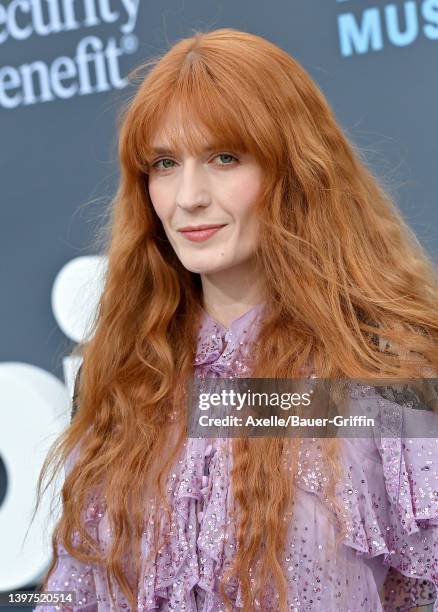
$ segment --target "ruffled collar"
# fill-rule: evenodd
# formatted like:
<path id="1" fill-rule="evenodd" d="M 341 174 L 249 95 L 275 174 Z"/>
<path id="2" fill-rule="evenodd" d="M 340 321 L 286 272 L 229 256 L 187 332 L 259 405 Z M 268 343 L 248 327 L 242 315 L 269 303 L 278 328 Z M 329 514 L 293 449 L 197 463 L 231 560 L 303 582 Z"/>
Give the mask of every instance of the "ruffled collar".
<path id="1" fill-rule="evenodd" d="M 197 350 L 194 365 L 222 375 L 237 355 L 238 349 L 243 357 L 248 341 L 254 337 L 259 326 L 265 303 L 259 303 L 240 316 L 233 320 L 228 328 L 218 321 L 204 310 L 200 326 L 198 337 Z"/>

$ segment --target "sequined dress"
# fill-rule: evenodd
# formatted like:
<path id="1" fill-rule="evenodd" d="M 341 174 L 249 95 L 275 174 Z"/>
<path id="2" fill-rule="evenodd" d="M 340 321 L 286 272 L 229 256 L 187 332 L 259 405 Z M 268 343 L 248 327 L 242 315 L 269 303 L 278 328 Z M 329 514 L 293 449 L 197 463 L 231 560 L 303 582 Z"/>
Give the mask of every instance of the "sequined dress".
<path id="1" fill-rule="evenodd" d="M 295 495 L 294 517 L 290 524 L 282 561 L 288 584 L 288 609 L 295 612 L 398 612 L 429 603 L 428 610 L 438 611 L 436 592 L 438 585 L 438 438 L 377 437 L 344 439 L 343 459 L 346 467 L 344 479 L 336 484 L 342 510 L 341 515 L 325 498 L 326 471 L 318 438 L 305 438 L 300 448 Z M 235 524 L 230 518 L 232 503 L 230 473 L 233 466 L 229 439 L 188 438 L 181 456 L 169 474 L 168 489 L 172 505 L 171 525 L 163 524 L 172 536 L 154 560 L 145 561 L 152 532 L 145 528 L 142 543 L 142 570 L 137 595 L 137 610 L 221 612 L 225 608 L 218 591 L 219 579 L 231 560 L 236 547 Z M 232 322 L 228 329 L 205 312 L 198 339 L 195 369 L 199 376 L 228 376 L 232 367 L 236 376 L 249 376 L 246 364 L 250 358 L 250 342 L 262 318 L 263 304 L 258 304 Z M 77 562 L 60 546 L 58 563 L 49 581 L 48 590 L 73 590 L 77 596 L 76 606 L 64 609 L 85 612 L 131 610 L 120 589 L 113 587 L 117 608 L 112 607 L 108 585 L 101 567 Z M 84 518 L 87 528 L 98 540 L 103 551 L 108 550 L 110 531 L 104 504 L 89 505 Z M 353 400 L 368 406 L 378 402 L 383 409 L 391 409 L 392 402 L 364 391 Z M 279 609 L 273 589 L 257 608 L 268 612 Z M 240 585 L 235 583 L 228 590 L 236 610 L 243 608 Z M 340 522 L 345 523 L 347 536 L 335 550 L 333 546 Z M 238 347 L 243 358 L 230 366 Z M 39 611 L 62 609 L 55 606 L 42 606 Z"/>

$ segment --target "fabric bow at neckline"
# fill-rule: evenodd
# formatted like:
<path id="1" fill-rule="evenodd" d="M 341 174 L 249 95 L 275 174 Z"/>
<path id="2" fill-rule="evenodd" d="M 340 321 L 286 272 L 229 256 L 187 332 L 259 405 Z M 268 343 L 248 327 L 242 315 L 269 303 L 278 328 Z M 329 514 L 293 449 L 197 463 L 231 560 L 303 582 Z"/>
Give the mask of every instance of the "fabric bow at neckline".
<path id="1" fill-rule="evenodd" d="M 246 344 L 253 332 L 257 330 L 257 325 L 253 329 L 253 323 L 255 323 L 265 304 L 260 303 L 253 307 L 247 312 L 233 320 L 227 329 L 223 324 L 219 322 L 205 311 L 203 319 L 200 327 L 197 350 L 194 365 L 201 366 L 209 371 L 222 375 L 229 371 L 230 361 L 229 356 L 239 350 L 241 343 Z"/>
<path id="2" fill-rule="evenodd" d="M 215 333 L 210 335 L 209 346 L 209 350 L 205 352 L 205 348 L 202 348 L 202 343 L 197 353 L 195 361 L 195 365 L 198 366 L 208 367 L 208 371 L 221 375 L 225 373 L 229 367 L 229 364 L 226 359 L 221 360 L 222 356 L 226 356 L 227 350 L 232 348 L 231 343 L 225 340 L 225 335 L 215 331 Z"/>

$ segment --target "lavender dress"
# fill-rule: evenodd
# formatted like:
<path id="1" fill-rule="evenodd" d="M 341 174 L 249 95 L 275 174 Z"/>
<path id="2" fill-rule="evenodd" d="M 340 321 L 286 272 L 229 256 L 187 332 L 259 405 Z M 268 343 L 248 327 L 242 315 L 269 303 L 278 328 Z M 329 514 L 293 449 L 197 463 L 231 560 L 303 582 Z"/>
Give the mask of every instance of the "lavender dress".
<path id="1" fill-rule="evenodd" d="M 347 477 L 336 487 L 343 511 L 340 516 L 324 496 L 325 470 L 318 438 L 306 438 L 301 445 L 294 516 L 290 523 L 283 561 L 288 583 L 288 609 L 297 612 L 371 612 L 408 610 L 416 606 L 429 604 L 427 609 L 437 611 L 436 588 L 438 584 L 438 438 L 406 439 L 379 436 L 366 438 L 344 438 L 343 455 Z M 147 524 L 142 541 L 142 572 L 138 588 L 137 611 L 162 610 L 218 612 L 226 609 L 218 593 L 219 578 L 230 562 L 235 550 L 235 523 L 228 518 L 232 503 L 230 476 L 232 465 L 229 439 L 188 438 L 180 458 L 169 475 L 168 487 L 173 509 L 171 523 L 163 526 L 173 536 L 154 560 L 146 561 L 152 526 Z M 260 322 L 263 305 L 259 304 L 232 322 L 228 330 L 205 312 L 200 332 L 195 366 L 199 376 L 227 376 L 230 372 L 230 362 L 238 346 L 246 359 L 250 359 L 249 341 Z M 114 586 L 116 609 L 111 605 L 108 585 L 101 567 L 84 565 L 72 558 L 60 547 L 60 558 L 48 584 L 48 590 L 74 590 L 77 598 L 75 607 L 64 609 L 101 612 L 130 609 L 124 595 Z M 111 535 L 104 504 L 97 503 L 89 507 L 84 518 L 87 527 L 98 539 L 103 551 L 108 550 Z M 391 410 L 392 402 L 368 393 L 357 394 L 355 401 L 369 405 L 377 402 Z M 256 609 L 267 611 L 279 610 L 274 589 Z M 229 590 L 235 610 L 243 607 L 240 586 L 234 583 Z M 332 548 L 340 521 L 347 526 L 347 535 L 336 551 Z M 244 357 L 233 366 L 235 376 L 249 375 Z M 37 610 L 62 609 L 56 606 L 45 606 Z M 385 595 L 379 594 L 385 581 Z"/>

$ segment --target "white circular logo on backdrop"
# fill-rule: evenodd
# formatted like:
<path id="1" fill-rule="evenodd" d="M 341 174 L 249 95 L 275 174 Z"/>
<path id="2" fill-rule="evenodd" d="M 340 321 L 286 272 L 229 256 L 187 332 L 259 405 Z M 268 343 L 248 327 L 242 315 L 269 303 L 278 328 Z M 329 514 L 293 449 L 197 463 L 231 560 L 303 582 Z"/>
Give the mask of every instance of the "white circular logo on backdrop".
<path id="1" fill-rule="evenodd" d="M 106 258 L 97 256 L 84 256 L 73 259 L 64 266 L 56 277 L 53 286 L 51 299 L 53 314 L 60 328 L 65 335 L 76 342 L 80 342 L 87 337 L 94 317 L 103 288 L 106 271 Z"/>
<path id="2" fill-rule="evenodd" d="M 1 555 L 0 591 L 7 591 L 31 584 L 47 569 L 51 554 L 48 537 L 53 526 L 49 513 L 50 502 L 60 482 L 49 488 L 30 528 L 30 522 L 35 500 L 37 479 L 50 445 L 68 424 L 70 399 L 64 384 L 53 375 L 37 367 L 22 363 L 0 363 L 0 403 L 1 407 L 0 454 L 6 469 L 7 488 L 5 497 L 0 507 L 0 529 Z"/>
<path id="3" fill-rule="evenodd" d="M 41 506 L 31 526 L 30 521 L 36 498 L 36 483 L 44 460 L 51 444 L 69 423 L 74 378 L 79 366 L 78 359 L 68 356 L 63 359 L 65 385 L 52 374 L 30 364 L 20 363 L 0 363 L 0 402 L 1 412 L 0 441 L 0 456 L 4 463 L 6 472 L 6 494 L 0 506 L 0 591 L 7 591 L 39 583 L 46 571 L 51 559 L 51 534 L 60 509 L 56 504 L 62 482 L 54 482 L 43 497 Z M 98 256 L 83 256 L 68 262 L 57 275 L 54 281 L 51 298 L 53 313 L 59 326 L 66 336 L 76 343 L 88 337 L 103 288 L 107 265 L 107 258 Z M 54 515 L 50 515 L 50 506 L 55 500 Z"/>

